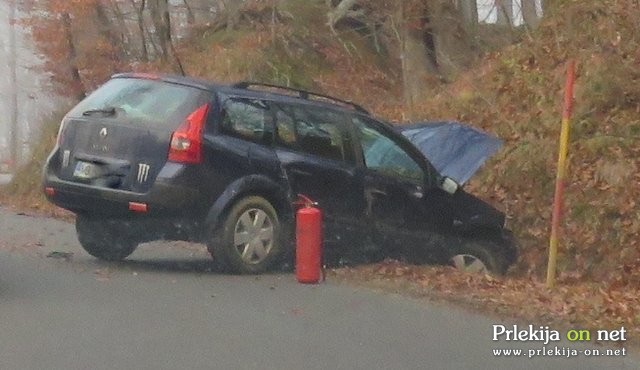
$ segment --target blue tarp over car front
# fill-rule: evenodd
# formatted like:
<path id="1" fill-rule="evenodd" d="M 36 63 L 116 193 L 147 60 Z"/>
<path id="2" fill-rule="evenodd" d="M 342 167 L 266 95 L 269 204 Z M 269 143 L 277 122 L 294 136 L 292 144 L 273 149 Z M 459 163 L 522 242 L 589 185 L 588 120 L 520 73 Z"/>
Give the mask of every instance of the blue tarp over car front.
<path id="1" fill-rule="evenodd" d="M 447 122 L 422 122 L 396 126 L 398 130 L 412 142 L 426 157 L 442 175 L 450 177 L 461 185 L 468 181 L 484 162 L 502 146 L 501 140 L 480 130 L 459 122 L 449 121 Z"/>

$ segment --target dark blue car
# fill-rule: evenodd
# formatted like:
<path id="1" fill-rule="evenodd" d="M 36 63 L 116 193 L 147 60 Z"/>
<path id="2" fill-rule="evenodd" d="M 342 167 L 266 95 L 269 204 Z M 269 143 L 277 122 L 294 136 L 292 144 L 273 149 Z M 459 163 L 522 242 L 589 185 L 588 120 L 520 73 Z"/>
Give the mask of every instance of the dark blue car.
<path id="1" fill-rule="evenodd" d="M 50 201 L 77 214 L 76 227 L 80 243 L 89 254 L 105 260 L 122 260 L 132 253 L 139 243 L 161 239 L 205 242 L 217 263 L 228 270 L 243 273 L 261 273 L 293 255 L 294 203 L 298 193 L 317 201 L 324 212 L 325 242 L 328 254 L 349 250 L 402 256 L 414 262 L 450 263 L 467 270 L 504 273 L 515 260 L 516 247 L 504 225 L 505 215 L 459 187 L 501 143 L 491 136 L 457 123 L 420 124 L 399 128 L 379 121 L 355 104 L 328 96 L 277 86 L 247 83 L 224 85 L 191 78 L 142 74 L 118 74 L 71 110 L 62 121 L 56 146 L 48 158 L 44 171 L 44 190 Z"/>

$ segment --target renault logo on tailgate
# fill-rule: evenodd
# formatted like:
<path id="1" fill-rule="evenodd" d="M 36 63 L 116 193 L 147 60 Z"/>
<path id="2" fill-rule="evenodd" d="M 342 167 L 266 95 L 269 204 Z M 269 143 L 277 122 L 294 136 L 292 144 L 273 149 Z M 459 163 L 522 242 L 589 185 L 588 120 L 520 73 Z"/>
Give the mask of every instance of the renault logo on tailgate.
<path id="1" fill-rule="evenodd" d="M 138 166 L 137 181 L 141 183 L 146 182 L 149 173 L 150 167 L 150 165 L 142 163 L 139 163 Z"/>

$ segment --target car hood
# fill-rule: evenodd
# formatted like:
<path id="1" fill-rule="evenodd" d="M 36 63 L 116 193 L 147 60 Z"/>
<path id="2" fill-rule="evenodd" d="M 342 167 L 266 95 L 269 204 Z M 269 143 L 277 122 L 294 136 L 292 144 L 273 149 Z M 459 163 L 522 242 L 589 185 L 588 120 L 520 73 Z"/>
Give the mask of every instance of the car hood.
<path id="1" fill-rule="evenodd" d="M 461 185 L 469 180 L 489 157 L 495 153 L 502 145 L 501 140 L 478 129 L 459 122 L 448 121 L 446 122 L 422 122 L 396 126 L 400 132 L 412 142 L 426 157 L 431 162 L 441 175 L 450 177 Z"/>

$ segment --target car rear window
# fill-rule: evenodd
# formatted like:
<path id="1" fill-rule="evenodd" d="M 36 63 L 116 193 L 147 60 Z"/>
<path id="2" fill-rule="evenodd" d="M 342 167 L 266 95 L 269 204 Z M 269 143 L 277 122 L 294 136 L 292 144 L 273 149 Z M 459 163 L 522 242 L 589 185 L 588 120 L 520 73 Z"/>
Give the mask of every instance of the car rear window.
<path id="1" fill-rule="evenodd" d="M 116 113 L 106 115 L 122 123 L 161 129 L 173 129 L 183 122 L 188 115 L 207 101 L 207 94 L 202 90 L 182 85 L 155 80 L 134 78 L 116 78 L 109 81 L 96 90 L 70 111 L 69 117 L 82 117 L 83 113 L 88 116 L 93 111 L 98 114 L 100 110 L 112 110 Z"/>

